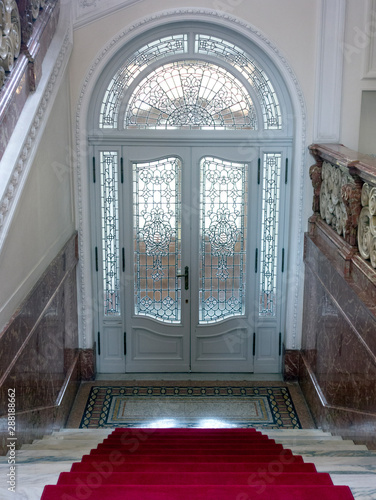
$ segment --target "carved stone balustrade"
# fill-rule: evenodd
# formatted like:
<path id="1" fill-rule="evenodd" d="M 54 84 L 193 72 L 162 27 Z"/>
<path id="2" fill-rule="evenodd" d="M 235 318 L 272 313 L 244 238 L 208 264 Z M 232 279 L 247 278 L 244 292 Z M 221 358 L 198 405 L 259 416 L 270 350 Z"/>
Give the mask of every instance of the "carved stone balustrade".
<path id="1" fill-rule="evenodd" d="M 339 144 L 316 144 L 309 147 L 311 153 L 317 162 L 310 169 L 310 175 L 314 189 L 313 208 L 315 216 L 311 221 L 320 219 L 332 228 L 347 243 L 354 248 L 354 252 L 358 250 L 362 258 L 376 268 L 376 159 L 349 149 Z"/>
<path id="2" fill-rule="evenodd" d="M 290 356 L 299 370 L 299 383 L 316 423 L 324 429 L 351 439 L 355 439 L 376 448 L 376 440 L 372 431 L 376 425 L 376 191 L 376 160 L 366 155 L 362 155 L 339 144 L 313 144 L 309 149 L 317 162 L 309 169 L 314 189 L 313 204 L 314 215 L 309 218 L 309 232 L 305 234 L 304 259 L 305 266 L 302 341 L 300 355 Z"/>
<path id="3" fill-rule="evenodd" d="M 19 13 L 16 1 L 14 0 L 0 0 L 0 87 L 3 85 L 5 77 L 5 72 L 10 72 L 13 67 L 15 59 L 19 56 L 21 44 L 21 25 Z"/>
<path id="4" fill-rule="evenodd" d="M 4 151 L 28 96 L 32 92 L 36 89 L 42 75 L 42 63 L 56 29 L 59 17 L 60 5 L 60 0 L 0 0 L 0 160 L 3 155 Z"/>

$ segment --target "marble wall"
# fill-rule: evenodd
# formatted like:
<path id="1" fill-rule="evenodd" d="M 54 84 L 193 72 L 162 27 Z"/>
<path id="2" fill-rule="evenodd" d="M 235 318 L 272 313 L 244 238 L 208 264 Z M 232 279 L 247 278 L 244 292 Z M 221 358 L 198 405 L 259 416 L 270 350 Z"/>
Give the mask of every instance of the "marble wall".
<path id="1" fill-rule="evenodd" d="M 16 433 L 18 446 L 61 427 L 67 419 L 81 379 L 93 378 L 93 355 L 85 350 L 82 354 L 78 348 L 76 281 L 77 251 L 77 235 L 75 234 L 67 243 L 51 264 L 0 336 L 0 454 L 4 449 L 8 433 L 8 396 L 14 389 L 16 405 Z"/>
<path id="2" fill-rule="evenodd" d="M 287 364 L 286 374 L 298 369 L 299 382 L 317 425 L 326 430 L 366 443 L 372 447 L 376 445 L 376 271 L 367 260 L 361 259 L 356 242 L 346 241 L 341 232 L 337 231 L 334 224 L 329 225 L 318 211 L 310 220 L 310 231 L 305 236 L 305 279 L 303 332 L 302 349 L 298 359 L 297 367 L 291 362 Z M 314 206 L 323 208 L 322 200 L 314 201 Z M 352 228 L 358 227 L 355 218 L 352 222 Z M 331 161 L 336 165 L 336 158 Z"/>

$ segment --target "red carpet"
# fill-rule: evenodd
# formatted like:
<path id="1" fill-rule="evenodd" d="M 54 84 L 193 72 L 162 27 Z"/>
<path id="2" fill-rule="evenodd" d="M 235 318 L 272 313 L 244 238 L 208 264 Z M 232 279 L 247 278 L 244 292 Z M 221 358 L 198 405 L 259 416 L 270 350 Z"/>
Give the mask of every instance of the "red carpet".
<path id="1" fill-rule="evenodd" d="M 317 473 L 314 464 L 304 463 L 302 456 L 297 456 L 253 429 L 180 429 L 117 429 L 78 463 L 73 464 L 70 472 L 60 474 L 57 485 L 45 487 L 41 500 L 218 500 L 249 500 L 254 499 L 267 500 L 354 500 L 350 490 L 347 486 L 334 486 L 328 473 Z"/>

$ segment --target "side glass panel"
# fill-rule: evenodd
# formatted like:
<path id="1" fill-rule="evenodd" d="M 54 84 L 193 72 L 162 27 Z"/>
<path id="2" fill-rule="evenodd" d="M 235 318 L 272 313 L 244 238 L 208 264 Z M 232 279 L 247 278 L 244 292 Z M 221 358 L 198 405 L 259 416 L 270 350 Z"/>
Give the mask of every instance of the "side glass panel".
<path id="1" fill-rule="evenodd" d="M 247 214 L 247 164 L 230 162 L 212 157 L 205 157 L 201 160 L 200 167 L 201 185 L 199 274 L 200 278 L 199 303 L 199 324 L 214 322 L 245 313 L 245 265 Z"/>
<path id="2" fill-rule="evenodd" d="M 261 224 L 261 248 L 260 271 L 260 280 L 259 315 L 265 317 L 276 316 L 277 308 L 276 300 L 277 280 L 278 233 L 280 213 L 280 182 L 282 157 L 281 153 L 263 153 L 263 184 Z"/>
<path id="3" fill-rule="evenodd" d="M 181 270 L 181 175 L 182 161 L 177 157 L 168 157 L 156 161 L 148 162 L 133 163 L 134 263 L 134 294 L 135 314 L 147 316 L 166 322 L 179 322 L 181 318 L 181 279 L 177 277 Z"/>
<path id="4" fill-rule="evenodd" d="M 104 316 L 117 316 L 121 314 L 119 293 L 120 285 L 119 254 L 119 221 L 118 198 L 118 151 L 100 151 L 100 174 L 101 218 L 102 246 L 103 291 L 104 297 Z"/>

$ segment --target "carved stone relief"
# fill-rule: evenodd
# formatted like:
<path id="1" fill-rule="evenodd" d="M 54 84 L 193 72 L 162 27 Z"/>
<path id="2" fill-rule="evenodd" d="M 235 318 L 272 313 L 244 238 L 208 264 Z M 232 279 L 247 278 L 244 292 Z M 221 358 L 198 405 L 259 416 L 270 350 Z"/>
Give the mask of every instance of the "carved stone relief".
<path id="1" fill-rule="evenodd" d="M 358 219 L 360 208 L 360 187 L 358 182 L 349 174 L 347 170 L 325 161 L 323 161 L 321 175 L 322 180 L 320 192 L 320 212 L 321 218 L 334 228 L 338 234 L 342 236 L 346 241 L 352 245 L 356 245 L 356 234 Z"/>
<path id="2" fill-rule="evenodd" d="M 370 261 L 373 268 L 376 268 L 376 187 L 372 186 L 364 182 L 361 194 L 361 200 L 362 208 L 359 219 L 358 238 L 358 245 L 361 256 L 365 259 Z"/>
<path id="3" fill-rule="evenodd" d="M 20 52 L 21 42 L 21 26 L 18 8 L 15 0 L 0 0 L 0 87 L 4 84 L 5 72 L 11 71 L 15 60 L 18 56 Z"/>
<path id="4" fill-rule="evenodd" d="M 11 71 L 15 60 L 19 56 L 21 48 L 27 55 L 27 45 L 33 33 L 33 23 L 39 16 L 40 10 L 44 8 L 46 4 L 46 0 L 17 0 L 0 0 L 0 88 L 3 86 L 6 73 Z"/>

